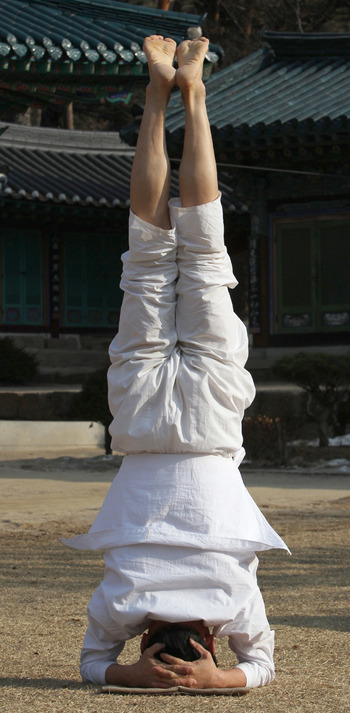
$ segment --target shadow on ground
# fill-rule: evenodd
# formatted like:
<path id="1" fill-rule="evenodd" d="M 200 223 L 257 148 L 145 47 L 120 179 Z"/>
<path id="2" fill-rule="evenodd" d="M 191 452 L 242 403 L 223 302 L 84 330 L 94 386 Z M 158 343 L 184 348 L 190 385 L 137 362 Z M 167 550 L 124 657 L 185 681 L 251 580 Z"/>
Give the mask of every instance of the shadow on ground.
<path id="1" fill-rule="evenodd" d="M 292 615 L 290 616 L 274 616 L 270 617 L 270 623 L 272 627 L 278 625 L 295 627 L 300 628 L 305 628 L 322 629 L 334 631 L 342 631 L 346 633 L 350 631 L 350 616 L 314 616 L 308 615 L 296 616 Z"/>
<path id="2" fill-rule="evenodd" d="M 27 687 L 27 688 L 50 689 L 55 689 L 59 688 L 80 690 L 86 688 L 86 684 L 74 680 L 49 678 L 44 677 L 38 678 L 12 677 L 0 677 L 0 687 L 6 687 L 10 686 L 16 688 L 22 688 Z"/>

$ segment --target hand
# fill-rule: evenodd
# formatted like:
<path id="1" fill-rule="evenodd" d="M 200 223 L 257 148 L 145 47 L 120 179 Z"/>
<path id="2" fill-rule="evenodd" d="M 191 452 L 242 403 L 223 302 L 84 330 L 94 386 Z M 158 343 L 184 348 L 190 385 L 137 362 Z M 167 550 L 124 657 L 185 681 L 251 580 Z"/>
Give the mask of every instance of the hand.
<path id="1" fill-rule="evenodd" d="M 222 670 L 218 669 L 212 657 L 211 653 L 198 643 L 192 639 L 190 639 L 192 646 L 200 653 L 200 658 L 191 662 L 193 672 L 191 678 L 195 679 L 195 683 L 192 687 L 201 689 L 210 688 L 226 688 L 245 687 L 247 682 L 244 672 L 238 667 L 234 667 L 228 670 Z M 173 669 L 177 666 L 186 663 L 180 659 L 176 658 L 164 653 L 160 655 Z M 181 684 L 187 686 L 185 682 Z"/>
<path id="2" fill-rule="evenodd" d="M 193 677 L 196 681 L 194 688 L 209 688 L 222 687 L 224 683 L 220 683 L 222 672 L 217 667 L 212 657 L 211 653 L 198 643 L 192 639 L 190 639 L 191 645 L 197 650 L 200 655 L 200 658 L 190 663 L 193 670 Z M 185 662 L 175 657 L 165 654 L 161 654 L 161 658 L 171 666 L 172 670 L 177 666 L 183 665 Z M 178 685 L 187 685 L 182 683 Z"/>
<path id="3" fill-rule="evenodd" d="M 146 687 L 151 688 L 155 687 L 164 688 L 181 685 L 188 687 L 194 687 L 196 683 L 195 679 L 191 674 L 193 673 L 192 662 L 190 663 L 179 660 L 172 665 L 168 665 L 159 661 L 153 656 L 165 646 L 163 644 L 157 643 L 151 647 L 147 648 L 137 662 L 130 665 L 112 664 L 107 668 L 105 676 L 106 684 L 139 687 Z"/>

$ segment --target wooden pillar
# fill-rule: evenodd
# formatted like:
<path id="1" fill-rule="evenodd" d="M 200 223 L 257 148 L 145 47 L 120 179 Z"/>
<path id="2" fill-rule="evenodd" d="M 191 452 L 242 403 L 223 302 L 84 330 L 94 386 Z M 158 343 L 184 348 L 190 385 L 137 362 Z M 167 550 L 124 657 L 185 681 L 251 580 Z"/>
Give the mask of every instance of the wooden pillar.
<path id="1" fill-rule="evenodd" d="M 30 109 L 30 125 L 33 126 L 41 126 L 42 112 L 42 108 L 35 106 L 31 106 Z"/>
<path id="2" fill-rule="evenodd" d="M 250 331 L 254 336 L 254 346 L 268 346 L 269 340 L 269 294 L 268 271 L 268 214 L 266 196 L 266 182 L 265 177 L 259 176 L 255 180 L 251 210 L 251 229 L 249 243 L 249 317 Z"/>
<path id="3" fill-rule="evenodd" d="M 212 2 L 208 3 L 208 8 L 204 8 L 208 11 L 209 20 L 215 25 L 216 32 L 219 28 L 220 18 L 220 10 L 221 0 L 212 0 Z M 231 18 L 231 16 L 226 6 L 226 3 L 223 3 L 223 6 L 228 13 Z"/>
<path id="4" fill-rule="evenodd" d="M 63 116 L 64 118 L 64 128 L 70 130 L 74 130 L 74 119 L 73 106 L 73 102 L 68 103 L 70 104 L 65 105 L 64 110 Z"/>
<path id="5" fill-rule="evenodd" d="M 61 283 L 60 276 L 61 272 L 60 257 L 60 239 L 58 234 L 52 236 L 51 241 L 49 258 L 50 272 L 50 297 L 51 315 L 50 326 L 51 336 L 58 339 L 60 331 L 61 311 Z"/>
<path id="6" fill-rule="evenodd" d="M 171 3 L 171 0 L 158 0 L 158 9 L 167 11 L 168 10 Z"/>

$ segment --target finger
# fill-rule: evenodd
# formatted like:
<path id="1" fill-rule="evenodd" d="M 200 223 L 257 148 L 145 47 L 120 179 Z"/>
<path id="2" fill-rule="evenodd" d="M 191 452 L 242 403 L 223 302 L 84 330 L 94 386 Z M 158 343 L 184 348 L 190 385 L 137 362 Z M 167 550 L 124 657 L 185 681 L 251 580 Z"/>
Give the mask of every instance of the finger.
<path id="1" fill-rule="evenodd" d="M 166 676 L 167 674 L 173 676 L 184 676 L 193 674 L 195 672 L 191 666 L 183 666 L 177 665 L 173 666 L 164 668 L 158 667 L 154 667 L 153 671 L 154 670 L 162 676 Z"/>
<path id="2" fill-rule="evenodd" d="M 210 656 L 210 652 L 206 649 L 198 642 L 190 638 L 190 642 L 193 647 L 201 654 L 201 657 L 203 657 L 207 658 L 209 653 Z"/>
<path id="3" fill-rule="evenodd" d="M 141 658 L 143 657 L 147 659 L 154 659 L 157 653 L 158 653 L 164 648 L 164 644 L 163 644 L 159 642 L 144 650 L 146 651 L 144 651 Z"/>
<path id="4" fill-rule="evenodd" d="M 172 671 L 166 669 L 156 668 L 156 666 L 153 670 L 154 675 L 155 675 L 165 682 L 169 680 L 173 680 L 176 676 L 175 675 Z"/>
<path id="5" fill-rule="evenodd" d="M 161 644 L 161 643 L 159 640 L 157 644 L 152 644 L 154 645 L 145 650 L 148 651 L 152 651 L 152 653 L 155 653 L 157 651 L 161 651 L 159 650 L 164 649 L 165 644 Z"/>
<path id="6" fill-rule="evenodd" d="M 166 689 L 172 688 L 175 684 L 166 682 L 159 680 L 161 681 L 156 681 L 152 682 L 150 687 Z"/>
<path id="7" fill-rule="evenodd" d="M 197 680 L 192 677 L 188 677 L 184 678 L 177 678 L 170 680 L 162 680 L 164 679 L 155 680 L 151 683 L 151 687 L 168 688 L 176 687 L 180 685 L 185 687 L 192 688 L 197 686 Z"/>
<path id="8" fill-rule="evenodd" d="M 182 686 L 192 688 L 197 686 L 197 681 L 195 678 L 191 677 L 187 677 L 183 678 L 177 678 L 173 680 L 172 685 L 177 686 L 181 685 Z"/>
<path id="9" fill-rule="evenodd" d="M 170 664 L 175 665 L 177 664 L 182 665 L 186 665 L 186 662 L 181 659 L 165 653 L 161 653 L 160 655 L 162 659 L 163 660 Z"/>

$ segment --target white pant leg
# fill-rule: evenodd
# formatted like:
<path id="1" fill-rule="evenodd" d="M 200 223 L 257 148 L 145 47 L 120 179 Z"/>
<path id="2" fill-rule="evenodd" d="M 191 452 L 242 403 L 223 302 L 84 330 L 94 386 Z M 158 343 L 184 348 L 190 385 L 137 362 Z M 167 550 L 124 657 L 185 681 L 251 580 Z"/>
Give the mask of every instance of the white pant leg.
<path id="1" fill-rule="evenodd" d="M 108 384 L 109 404 L 114 420 L 110 428 L 113 449 L 123 452 L 141 452 L 148 449 L 147 436 L 152 424 L 146 422 L 153 408 L 153 421 L 157 421 L 157 405 L 152 403 L 152 398 L 167 380 L 167 360 L 174 350 L 177 340 L 175 325 L 175 304 L 176 300 L 175 283 L 177 276 L 175 230 L 164 230 L 151 225 L 131 213 L 129 223 L 129 251 L 123 255 L 123 273 L 121 283 L 124 294 L 118 332 L 110 346 L 111 366 L 108 373 Z"/>
<path id="2" fill-rule="evenodd" d="M 223 241 L 222 204 L 218 201 L 193 208 L 179 208 L 170 203 L 170 210 L 178 242 L 178 264 L 180 272 L 177 288 L 176 326 L 175 323 L 176 275 L 174 231 L 165 231 L 149 225 L 133 216 L 130 223 L 130 250 L 124 258 L 124 270 L 121 286 L 125 291 L 119 332 L 110 349 L 112 365 L 109 371 L 109 403 L 114 419 L 110 428 L 113 449 L 126 453 L 209 453 L 233 456 L 242 446 L 241 423 L 244 410 L 252 401 L 254 394 L 253 381 L 243 367 L 247 356 L 247 334 L 244 326 L 234 313 L 226 285 L 234 286 L 236 283 Z"/>
<path id="3" fill-rule="evenodd" d="M 219 362 L 227 363 L 231 362 L 243 368 L 248 356 L 248 343 L 246 329 L 233 310 L 231 298 L 227 288 L 234 288 L 237 284 L 224 241 L 224 230 L 221 200 L 219 198 L 211 203 L 191 208 L 182 208 L 176 199 L 170 202 L 171 219 L 175 222 L 178 246 L 177 257 L 179 273 L 177 288 L 176 327 L 182 351 L 187 355 L 207 356 Z"/>
<path id="4" fill-rule="evenodd" d="M 182 208 L 177 200 L 170 201 L 170 212 L 172 221 L 176 226 L 179 275 L 177 285 L 176 325 L 182 357 L 182 370 L 191 370 L 193 377 L 193 397 L 197 402 L 197 412 L 204 421 L 201 434 L 206 451 L 218 452 L 219 447 L 223 453 L 236 450 L 241 446 L 241 421 L 245 410 L 254 399 L 255 389 L 251 376 L 244 368 L 248 353 L 248 341 L 246 328 L 234 312 L 228 289 L 236 286 L 237 282 L 232 271 L 232 266 L 224 242 L 221 200 L 219 198 L 211 203 L 191 208 Z M 210 443 L 205 435 L 205 430 L 211 431 Z M 206 413 L 210 409 L 210 424 L 208 424 Z"/>

